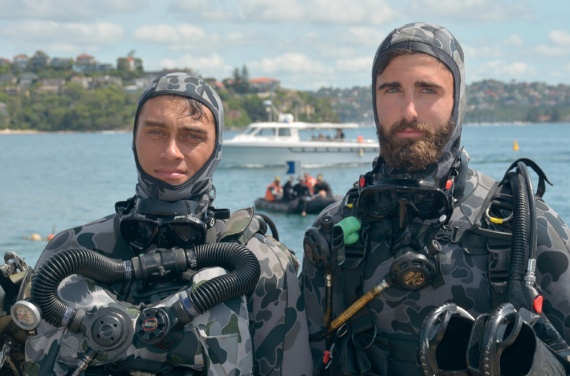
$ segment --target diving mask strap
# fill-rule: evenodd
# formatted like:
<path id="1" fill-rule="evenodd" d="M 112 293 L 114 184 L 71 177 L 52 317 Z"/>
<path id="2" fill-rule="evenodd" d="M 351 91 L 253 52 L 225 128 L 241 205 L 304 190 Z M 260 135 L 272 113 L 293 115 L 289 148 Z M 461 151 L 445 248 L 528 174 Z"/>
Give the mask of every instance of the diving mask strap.
<path id="1" fill-rule="evenodd" d="M 133 196 L 123 201 L 119 201 L 115 203 L 115 212 L 121 216 L 121 217 L 126 214 L 130 212 L 134 207 L 135 206 L 136 196 Z"/>

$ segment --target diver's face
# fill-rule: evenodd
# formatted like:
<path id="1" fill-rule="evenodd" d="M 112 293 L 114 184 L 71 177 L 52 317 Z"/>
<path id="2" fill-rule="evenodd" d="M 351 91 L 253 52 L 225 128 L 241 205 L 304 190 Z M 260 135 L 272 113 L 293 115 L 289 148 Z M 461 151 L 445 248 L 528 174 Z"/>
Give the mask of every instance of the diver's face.
<path id="1" fill-rule="evenodd" d="M 378 117 L 378 134 L 380 139 L 381 153 L 389 165 L 411 171 L 417 171 L 425 168 L 428 164 L 436 162 L 443 147 L 449 139 L 453 130 L 451 115 L 454 100 L 453 93 L 453 76 L 449 69 L 437 59 L 427 54 L 417 53 L 395 57 L 376 78 L 376 109 Z"/>
<path id="2" fill-rule="evenodd" d="M 184 183 L 194 176 L 206 163 L 214 151 L 216 135 L 215 119 L 211 111 L 205 105 L 203 108 L 205 115 L 198 119 L 191 113 L 187 98 L 173 95 L 162 95 L 148 100 L 143 106 L 139 113 L 135 138 L 135 143 L 138 160 L 141 166 L 146 173 L 171 185 L 179 185 Z"/>

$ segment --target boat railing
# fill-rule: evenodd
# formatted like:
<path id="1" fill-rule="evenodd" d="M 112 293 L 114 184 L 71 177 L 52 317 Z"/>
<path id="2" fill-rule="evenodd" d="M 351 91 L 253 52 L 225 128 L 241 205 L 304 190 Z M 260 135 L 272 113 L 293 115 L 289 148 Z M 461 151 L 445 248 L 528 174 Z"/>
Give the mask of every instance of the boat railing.
<path id="1" fill-rule="evenodd" d="M 372 139 L 366 139 L 361 136 L 359 136 L 356 138 L 339 138 L 323 137 L 319 137 L 311 136 L 310 138 L 303 140 L 305 141 L 332 142 L 358 143 L 361 144 L 376 144 L 377 142 L 376 140 Z"/>

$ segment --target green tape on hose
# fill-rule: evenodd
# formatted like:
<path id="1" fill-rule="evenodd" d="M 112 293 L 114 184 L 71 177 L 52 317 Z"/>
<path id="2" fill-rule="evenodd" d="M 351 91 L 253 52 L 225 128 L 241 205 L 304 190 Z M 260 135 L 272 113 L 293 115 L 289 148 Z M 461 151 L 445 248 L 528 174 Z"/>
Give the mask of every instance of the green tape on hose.
<path id="1" fill-rule="evenodd" d="M 359 219 L 355 217 L 351 216 L 343 219 L 335 225 L 341 228 L 343 232 L 344 236 L 344 241 L 345 245 L 349 245 L 357 242 L 359 238 L 358 232 L 361 227 L 361 223 Z"/>

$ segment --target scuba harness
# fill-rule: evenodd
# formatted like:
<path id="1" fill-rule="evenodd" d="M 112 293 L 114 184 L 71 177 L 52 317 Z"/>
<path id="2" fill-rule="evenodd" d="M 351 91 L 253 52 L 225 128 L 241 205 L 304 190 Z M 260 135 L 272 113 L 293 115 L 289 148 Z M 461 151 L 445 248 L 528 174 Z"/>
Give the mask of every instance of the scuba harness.
<path id="1" fill-rule="evenodd" d="M 27 332 L 14 324 L 11 314 L 11 308 L 17 298 L 19 292 L 23 289 L 27 282 L 27 271 L 31 269 L 24 260 L 14 252 L 9 251 L 4 254 L 4 264 L 0 266 L 0 375 L 23 375 L 23 364 L 25 359 L 24 352 L 25 343 L 27 336 Z M 14 312 L 14 314 L 21 316 L 23 312 Z"/>
<path id="2" fill-rule="evenodd" d="M 429 181 L 410 179 L 384 179 L 374 182 L 374 173 L 379 169 L 379 164 L 371 171 L 360 177 L 357 186 L 349 191 L 343 201 L 343 219 L 333 226 L 331 215 L 324 215 L 314 227 L 306 232 L 304 240 L 304 251 L 310 261 L 320 270 L 324 270 L 327 280 L 335 273 L 362 268 L 368 247 L 368 238 L 374 235 L 370 225 L 381 221 L 395 229 L 390 231 L 398 234 L 389 239 L 391 251 L 395 259 L 386 278 L 380 282 L 363 297 L 366 301 L 360 301 L 353 307 L 346 309 L 353 314 L 347 316 L 340 314 L 347 319 L 360 309 L 375 296 L 389 286 L 395 285 L 412 290 L 419 289 L 429 283 L 443 284 L 436 259 L 442 247 L 437 240 L 431 239 L 420 244 L 413 239 L 418 236 L 407 221 L 411 215 L 431 225 L 442 225 L 448 222 L 452 213 L 456 180 L 461 162 L 458 157 L 451 169 L 443 189 Z M 342 323 L 336 322 L 328 331 L 336 330 Z M 333 288 L 327 282 L 327 291 Z M 327 304 L 327 311 L 333 308 Z M 349 278 L 352 282 L 356 278 Z M 343 284 L 346 278 L 342 278 Z"/>
<path id="3" fill-rule="evenodd" d="M 184 203 L 157 202 L 151 199 L 142 199 L 138 206 L 133 199 L 117 203 L 118 213 L 125 222 L 120 223 L 123 236 L 133 249 L 141 252 L 129 260 L 112 259 L 88 249 L 77 248 L 64 250 L 53 255 L 35 273 L 31 289 L 12 306 L 12 320 L 22 329 L 33 334 L 42 317 L 53 326 L 67 328 L 70 332 L 85 336 L 87 350 L 78 362 L 74 374 L 84 371 L 96 359 L 103 357 L 119 359 L 134 341 L 156 349 L 179 348 L 182 338 L 181 331 L 186 324 L 221 302 L 247 294 L 256 287 L 260 273 L 258 258 L 244 245 L 257 233 L 264 235 L 269 227 L 275 240 L 279 238 L 276 228 L 269 217 L 254 213 L 253 208 L 238 210 L 231 217 L 228 210 L 210 208 L 208 224 L 183 211 L 197 209 Z M 149 286 L 152 292 L 143 294 L 160 296 L 160 301 L 151 302 L 145 296 L 139 305 L 122 302 L 119 293 L 112 303 L 90 309 L 74 308 L 58 296 L 58 287 L 65 277 L 76 274 L 110 285 L 145 281 L 156 282 L 156 287 Z M 229 272 L 202 282 L 196 286 L 178 290 L 176 300 L 159 291 L 167 280 L 180 287 L 183 281 L 176 283 L 181 273 L 195 274 L 199 269 L 218 266 Z M 175 243 L 142 253 L 140 245 L 160 242 L 161 236 Z M 14 313 L 26 311 L 33 320 L 25 320 Z M 217 219 L 223 219 L 223 227 L 216 226 Z M 160 210 L 171 215 L 167 217 L 158 215 Z M 145 367 L 155 367 L 150 360 Z"/>
<path id="4" fill-rule="evenodd" d="M 391 286 L 397 286 L 410 290 L 419 289 L 428 284 L 438 286 L 444 282 L 439 266 L 438 257 L 442 245 L 430 236 L 433 230 L 421 235 L 420 241 L 409 218 L 421 216 L 430 225 L 447 223 L 451 214 L 454 192 L 459 192 L 455 184 L 459 171 L 460 160 L 456 160 L 444 187 L 440 188 L 431 182 L 408 179 L 391 179 L 373 183 L 375 169 L 360 177 L 358 185 L 349 191 L 342 202 L 342 220 L 335 224 L 329 214 L 321 217 L 314 226 L 305 233 L 304 250 L 308 260 L 325 275 L 325 329 L 310 336 L 311 341 L 326 339 L 326 347 L 321 365 L 324 373 L 329 372 L 333 356 L 342 357 L 334 368 L 342 368 L 341 374 L 367 374 L 377 367 L 371 364 L 384 358 L 382 349 L 391 348 L 402 354 L 407 354 L 416 346 L 405 340 L 392 341 L 380 335 L 371 318 L 367 303 Z M 389 272 L 369 290 L 362 295 L 363 274 L 372 239 L 385 244 L 394 260 Z M 343 292 L 339 294 L 344 300 L 346 310 L 333 319 L 333 279 L 335 288 Z M 415 362 L 406 360 L 415 369 Z M 357 356 L 359 352 L 369 355 Z"/>
<path id="5" fill-rule="evenodd" d="M 429 283 L 435 288 L 445 282 L 439 270 L 438 254 L 441 250 L 440 241 L 459 243 L 462 248 L 479 248 L 489 253 L 489 279 L 493 288 L 493 306 L 509 301 L 518 310 L 528 310 L 535 319 L 542 311 L 542 298 L 535 283 L 536 249 L 537 244 L 535 200 L 543 197 L 546 182 L 550 183 L 541 169 L 530 159 L 519 159 L 509 167 L 503 179 L 490 189 L 475 222 L 455 220 L 448 226 L 456 201 L 463 194 L 463 187 L 456 187 L 456 178 L 460 172 L 461 161 L 457 157 L 444 188 L 440 188 L 423 181 L 407 181 L 403 179 L 387 179 L 373 182 L 372 177 L 376 168 L 359 179 L 358 186 L 349 191 L 342 203 L 343 219 L 334 225 L 330 215 L 325 215 L 305 234 L 304 249 L 308 259 L 325 275 L 325 330 L 311 336 L 312 342 L 326 338 L 326 349 L 323 355 L 323 370 L 330 366 L 338 337 L 346 335 L 345 325 L 350 324 L 353 344 L 359 343 L 355 336 L 359 333 L 369 333 L 363 349 L 372 347 L 378 330 L 370 318 L 367 303 L 392 285 L 412 290 L 421 288 Z M 390 215 L 397 219 L 398 238 L 389 245 L 394 259 L 388 275 L 361 296 L 355 295 L 361 285 L 368 244 L 373 232 L 369 226 L 370 221 L 387 222 Z M 570 353 L 570 349 L 562 337 L 545 318 L 539 318 L 537 329 L 540 338 L 563 358 Z M 333 319 L 332 304 L 333 280 L 340 281 L 346 309 Z M 419 241 L 413 241 L 419 234 L 406 224 L 405 217 L 407 209 L 429 225 Z M 534 193 L 528 167 L 538 175 L 538 190 Z M 371 372 L 371 363 L 359 360 L 360 372 Z"/>

